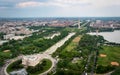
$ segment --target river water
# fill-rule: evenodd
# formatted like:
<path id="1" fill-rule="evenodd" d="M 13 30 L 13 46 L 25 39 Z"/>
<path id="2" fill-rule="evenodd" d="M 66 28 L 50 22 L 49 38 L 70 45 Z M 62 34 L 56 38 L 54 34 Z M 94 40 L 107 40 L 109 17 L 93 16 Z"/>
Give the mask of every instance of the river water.
<path id="1" fill-rule="evenodd" d="M 113 32 L 101 32 L 97 34 L 100 35 L 104 37 L 104 39 L 108 40 L 109 42 L 113 42 L 120 43 L 120 30 L 117 30 Z M 92 33 L 87 33 L 91 35 L 96 35 L 96 33 L 94 32 L 90 32 Z"/>

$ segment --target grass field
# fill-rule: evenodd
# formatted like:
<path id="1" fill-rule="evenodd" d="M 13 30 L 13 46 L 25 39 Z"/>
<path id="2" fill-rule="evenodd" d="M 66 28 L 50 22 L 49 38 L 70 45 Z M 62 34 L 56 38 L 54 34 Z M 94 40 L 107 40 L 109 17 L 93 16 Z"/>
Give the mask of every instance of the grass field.
<path id="1" fill-rule="evenodd" d="M 9 58 L 11 56 L 11 52 L 0 52 L 0 55 L 3 56 L 5 57 L 3 58 Z"/>
<path id="2" fill-rule="evenodd" d="M 51 60 L 47 59 L 43 59 L 42 61 L 46 61 L 46 65 L 44 66 L 43 71 L 40 72 L 42 73 L 48 70 L 52 65 L 52 64 Z"/>
<path id="3" fill-rule="evenodd" d="M 100 50 L 100 54 L 105 54 L 107 56 L 105 57 L 100 57 L 99 55 L 98 61 L 98 65 L 104 65 L 102 66 L 111 65 L 111 62 L 118 62 L 120 65 L 120 46 L 103 46 L 103 50 Z"/>
<path id="4" fill-rule="evenodd" d="M 65 49 L 65 50 L 70 51 L 77 47 L 79 40 L 80 42 L 81 36 L 80 35 L 76 37 L 72 40 L 72 41 Z"/>
<path id="5" fill-rule="evenodd" d="M 47 59 L 45 59 L 41 60 L 46 62 L 46 64 L 42 65 L 44 64 L 40 64 L 39 66 L 35 66 L 37 67 L 41 67 L 41 66 L 44 67 L 40 70 L 35 70 L 37 71 L 33 72 L 32 71 L 33 70 L 29 70 L 32 72 L 31 73 L 28 72 L 30 71 L 27 71 L 29 74 L 30 75 L 37 75 L 46 71 L 52 66 L 52 64 L 51 60 Z M 18 70 L 23 68 L 25 67 L 21 64 L 22 62 L 22 60 L 18 60 L 10 64 L 7 68 L 7 72 L 10 73 L 10 72 Z M 28 66 L 28 70 L 30 69 L 32 69 L 29 67 Z M 36 68 L 34 67 L 32 67 L 33 68 Z"/>
<path id="6" fill-rule="evenodd" d="M 46 65 L 44 66 L 42 70 L 38 71 L 37 71 L 34 73 L 28 74 L 31 75 L 38 75 L 48 70 L 52 65 L 52 64 L 51 60 L 47 59 L 43 59 L 42 61 L 46 61 Z"/>
<path id="7" fill-rule="evenodd" d="M 82 36 L 80 35 L 79 35 L 74 38 L 72 40 L 67 46 L 60 51 L 60 56 L 59 56 L 61 59 L 62 60 L 58 62 L 59 68 L 68 69 L 65 71 L 74 71 L 75 73 L 83 71 L 82 70 L 82 66 L 83 68 L 82 64 L 83 63 L 81 58 L 80 60 L 80 52 L 76 49 L 79 44 L 79 42 Z M 60 67 L 60 65 L 64 65 L 65 64 L 67 65 Z M 75 59 L 77 60 L 74 60 Z"/>
<path id="8" fill-rule="evenodd" d="M 61 56 L 65 58 L 66 57 L 72 57 L 76 55 L 74 54 L 78 54 L 77 50 L 74 49 L 78 46 L 78 42 L 80 41 L 81 36 L 80 35 L 76 37 L 67 45 L 68 46 L 64 48 L 60 53 Z"/>

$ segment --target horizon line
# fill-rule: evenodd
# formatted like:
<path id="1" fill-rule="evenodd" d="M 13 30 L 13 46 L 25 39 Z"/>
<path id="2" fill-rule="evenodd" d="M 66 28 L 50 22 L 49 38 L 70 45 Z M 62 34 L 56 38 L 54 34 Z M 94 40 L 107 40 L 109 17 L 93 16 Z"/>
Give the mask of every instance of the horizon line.
<path id="1" fill-rule="evenodd" d="M 79 17 L 73 16 L 74 17 L 70 16 L 65 16 L 67 17 L 63 16 L 55 16 L 49 17 L 51 16 L 48 16 L 44 17 L 0 17 L 1 18 L 119 18 L 120 16 L 83 16 Z"/>

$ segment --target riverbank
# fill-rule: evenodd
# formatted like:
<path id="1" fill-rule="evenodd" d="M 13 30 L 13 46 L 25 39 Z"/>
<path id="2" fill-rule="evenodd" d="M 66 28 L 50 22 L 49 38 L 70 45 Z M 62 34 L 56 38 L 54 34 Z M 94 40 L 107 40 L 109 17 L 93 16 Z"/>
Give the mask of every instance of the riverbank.
<path id="1" fill-rule="evenodd" d="M 117 30 L 113 32 L 99 32 L 98 35 L 100 35 L 104 37 L 104 39 L 110 42 L 120 43 L 120 37 L 119 33 L 120 35 L 120 30 Z M 97 35 L 96 34 L 95 32 L 91 32 L 87 34 L 93 35 Z"/>

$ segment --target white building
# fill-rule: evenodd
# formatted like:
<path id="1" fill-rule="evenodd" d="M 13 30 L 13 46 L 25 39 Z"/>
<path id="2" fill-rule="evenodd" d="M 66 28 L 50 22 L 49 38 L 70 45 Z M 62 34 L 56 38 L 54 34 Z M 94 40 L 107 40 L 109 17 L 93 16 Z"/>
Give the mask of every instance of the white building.
<path id="1" fill-rule="evenodd" d="M 96 20 L 96 24 L 99 24 L 103 21 L 100 20 Z"/>
<path id="2" fill-rule="evenodd" d="M 52 39 L 56 36 L 59 36 L 60 35 L 59 31 L 58 33 L 55 33 L 46 37 L 43 38 L 47 39 Z"/>
<path id="3" fill-rule="evenodd" d="M 0 45 L 2 45 L 4 43 L 9 42 L 6 40 L 0 40 Z"/>
<path id="4" fill-rule="evenodd" d="M 22 60 L 22 64 L 26 66 L 36 66 L 42 59 L 42 58 L 36 55 L 37 56 L 33 55 L 34 56 L 30 55 L 32 56 L 23 56 Z"/>
<path id="5" fill-rule="evenodd" d="M 15 40 L 20 40 L 18 39 L 22 40 L 26 37 L 29 37 L 31 35 L 28 35 L 24 36 L 15 36 L 10 38 L 10 40 L 14 39 Z"/>
<path id="6" fill-rule="evenodd" d="M 14 34 L 8 34 L 3 36 L 5 40 L 6 39 L 10 39 L 16 35 Z"/>
<path id="7" fill-rule="evenodd" d="M 10 72 L 10 75 L 28 75 L 27 71 L 25 69 L 21 69 L 21 70 Z"/>

